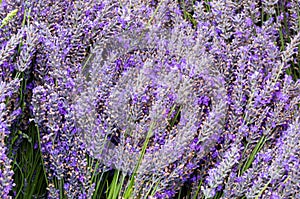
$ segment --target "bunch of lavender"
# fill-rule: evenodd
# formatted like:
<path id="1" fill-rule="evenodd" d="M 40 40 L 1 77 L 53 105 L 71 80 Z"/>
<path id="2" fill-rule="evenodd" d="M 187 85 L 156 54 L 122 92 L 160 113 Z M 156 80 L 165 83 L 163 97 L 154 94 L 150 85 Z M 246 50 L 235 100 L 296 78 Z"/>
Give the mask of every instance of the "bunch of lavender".
<path id="1" fill-rule="evenodd" d="M 175 1 L 171 0 L 143 2 L 138 0 L 110 1 L 91 0 L 87 1 L 18 1 L 2 0 L 1 5 L 0 43 L 1 47 L 0 62 L 3 88 L 7 88 L 9 94 L 3 94 L 1 117 L 5 134 L 1 137 L 5 166 L 1 167 L 2 173 L 9 173 L 1 183 L 6 197 L 13 183 L 11 179 L 12 174 L 6 148 L 12 148 L 6 140 L 12 140 L 16 132 L 25 131 L 32 120 L 38 128 L 39 143 L 47 176 L 48 198 L 86 198 L 97 197 L 100 182 L 93 184 L 95 179 L 92 173 L 102 172 L 87 163 L 86 154 L 101 163 L 100 168 L 114 169 L 115 175 L 108 194 L 109 198 L 119 197 L 130 198 L 172 198 L 186 185 L 190 186 L 194 197 L 250 197 L 298 197 L 300 188 L 291 183 L 299 181 L 298 162 L 299 144 L 297 118 L 299 99 L 299 82 L 294 82 L 286 73 L 294 72 L 300 38 L 299 27 L 299 1 L 226 1 L 222 0 L 200 1 L 193 6 L 190 1 Z M 275 146 L 275 154 L 270 154 L 270 149 Z M 236 183 L 240 183 L 240 188 L 235 190 Z M 115 194 L 113 187 L 119 187 Z M 123 173 L 119 179 L 119 170 Z"/>
<path id="2" fill-rule="evenodd" d="M 89 1 L 77 1 L 73 2 L 57 1 L 48 1 L 46 2 L 38 2 L 32 6 L 32 19 L 34 24 L 39 28 L 40 42 L 39 49 L 34 67 L 34 75 L 36 76 L 35 87 L 33 90 L 32 107 L 35 122 L 40 126 L 41 145 L 44 161 L 47 171 L 49 198 L 67 197 L 68 198 L 91 198 L 94 190 L 94 186 L 91 181 L 91 169 L 87 164 L 85 143 L 82 141 L 81 130 L 76 124 L 75 111 L 72 105 L 76 97 L 80 91 L 81 79 L 76 77 L 83 68 L 84 62 L 92 44 L 99 39 L 104 39 L 112 34 L 118 29 L 122 29 L 122 18 L 121 14 L 118 10 L 120 6 L 117 2 Z"/>
<path id="3" fill-rule="evenodd" d="M 84 91 L 79 98 L 76 106 L 78 121 L 83 130 L 89 153 L 100 160 L 106 165 L 136 176 L 133 197 L 146 197 L 150 195 L 159 198 L 173 197 L 185 182 L 194 179 L 193 175 L 202 176 L 203 184 L 200 195 L 213 198 L 218 191 L 226 189 L 224 185 L 230 173 L 240 175 L 250 167 L 255 155 L 250 151 L 273 146 L 292 120 L 296 112 L 299 99 L 299 86 L 284 74 L 296 53 L 299 37 L 298 33 L 282 52 L 275 42 L 279 37 L 280 18 L 272 18 L 271 6 L 264 4 L 270 11 L 268 20 L 260 18 L 260 6 L 254 2 L 240 6 L 234 2 L 212 1 L 208 4 L 204 2 L 198 3 L 194 8 L 194 18 L 197 23 L 196 30 L 182 19 L 182 13 L 177 5 L 165 1 L 157 5 L 155 16 L 150 13 L 151 19 L 138 31 L 144 34 L 139 37 L 132 37 L 137 29 L 130 29 L 116 38 L 117 42 L 100 43 L 94 50 L 94 54 Z M 135 8 L 143 7 L 140 1 L 138 6 L 128 7 L 131 13 L 136 13 Z M 143 19 L 135 18 L 133 24 L 143 24 Z M 130 35 L 136 42 L 130 42 L 123 34 Z M 163 16 L 159 22 L 158 16 Z M 205 161 L 205 165 L 199 164 Z M 209 173 L 205 174 L 209 167 Z"/>
<path id="4" fill-rule="evenodd" d="M 223 160 L 219 160 L 221 165 L 226 158 L 227 165 L 211 169 L 205 185 L 202 189 L 206 197 L 211 197 L 215 196 L 217 191 L 227 190 L 224 184 L 229 175 L 231 168 L 233 173 L 239 175 L 249 168 L 258 149 L 271 147 L 286 128 L 286 124 L 290 123 L 297 110 L 297 105 L 299 102 L 299 86 L 283 73 L 289 66 L 297 52 L 297 46 L 299 42 L 299 34 L 297 34 L 285 48 L 281 53 L 279 48 L 274 41 L 278 40 L 280 33 L 278 27 L 280 27 L 280 20 L 275 18 L 264 19 L 259 19 L 260 15 L 256 14 L 261 12 L 256 7 L 255 2 L 251 2 L 249 7 L 244 4 L 241 6 L 232 2 L 212 1 L 210 5 L 211 12 L 205 12 L 206 8 L 204 4 L 198 4 L 196 7 L 195 17 L 203 21 L 217 38 L 211 46 L 210 51 L 215 54 L 216 62 L 226 75 L 227 85 L 227 98 L 229 106 L 226 123 L 223 147 L 230 148 L 232 142 L 244 143 L 245 149 L 241 151 L 233 158 L 239 159 L 239 164 L 233 163 L 234 159 L 228 159 L 226 152 Z M 214 179 L 220 179 L 220 173 L 223 180 L 211 180 Z M 247 16 L 257 16 L 250 18 Z M 228 14 L 223 15 L 224 12 Z"/>
<path id="5" fill-rule="evenodd" d="M 176 43 L 175 38 L 186 34 L 187 40 L 192 38 L 193 34 L 184 29 L 180 32 L 179 27 L 175 30 L 168 27 L 163 29 L 166 25 L 162 19 L 154 25 L 141 37 L 137 37 L 137 42 L 132 44 L 122 37 L 120 39 L 122 43 L 108 43 L 115 52 L 110 53 L 107 61 L 103 61 L 103 53 L 108 50 L 102 47 L 108 45 L 99 45 L 94 52 L 101 55 L 96 56 L 92 63 L 87 85 L 86 92 L 83 92 L 77 106 L 78 121 L 85 131 L 85 139 L 88 144 L 90 153 L 100 159 L 104 164 L 121 170 L 125 173 L 131 173 L 140 164 L 138 170 L 137 185 L 147 191 L 147 187 L 142 182 L 149 181 L 148 186 L 154 183 L 150 179 L 161 174 L 153 172 L 157 170 L 165 174 L 166 182 L 162 189 L 170 189 L 171 195 L 186 179 L 177 180 L 178 172 L 183 172 L 182 168 L 189 163 L 191 172 L 194 167 L 191 160 L 197 148 L 193 147 L 187 150 L 189 143 L 196 141 L 193 146 L 197 145 L 199 134 L 197 125 L 201 125 L 208 112 L 210 97 L 201 95 L 200 85 L 204 85 L 209 82 L 213 85 L 204 89 L 208 91 L 215 87 L 219 89 L 216 83 L 223 78 L 218 76 L 216 80 L 207 80 L 209 74 L 203 74 L 199 73 L 208 61 L 203 58 L 199 69 L 189 65 L 193 60 L 191 56 L 188 60 L 180 58 L 189 54 L 188 43 Z M 215 117 L 215 112 L 211 112 L 211 123 L 206 124 L 207 127 L 213 124 L 217 124 L 220 119 Z M 142 149 L 146 142 L 149 147 L 146 151 L 145 158 L 139 163 L 139 157 L 143 154 Z M 202 142 L 215 133 L 207 129 L 203 132 L 207 138 L 201 138 Z M 160 156 L 165 158 L 155 165 L 152 161 Z M 222 107 L 217 106 L 215 111 L 222 117 Z M 169 187 L 173 180 L 179 181 L 173 189 Z M 191 154 L 189 159 L 181 159 L 185 154 Z M 155 16 L 166 13 L 166 7 L 162 7 L 161 13 Z M 175 127 L 173 123 L 177 123 L 179 111 L 181 120 Z M 172 52 L 175 48 L 182 56 Z M 181 25 L 191 30 L 186 23 Z M 195 90 L 195 96 L 188 94 Z M 126 34 L 133 38 L 127 30 Z M 188 97 L 192 101 L 184 101 Z M 164 20 L 170 21 L 170 16 Z M 187 137 L 180 131 L 187 133 Z M 148 193 L 138 193 L 134 193 L 144 195 Z M 189 176 L 189 171 L 184 175 Z M 203 57 L 207 56 L 203 51 Z M 188 80 L 193 77 L 196 80 Z M 161 193 L 161 197 L 167 196 Z M 189 116 L 188 112 L 194 113 Z M 137 31 L 133 28 L 132 32 Z M 195 46 L 194 51 L 198 50 Z M 176 169 L 177 165 L 180 169 Z"/>
<path id="6" fill-rule="evenodd" d="M 83 62 L 91 44 L 101 36 L 101 31 L 108 33 L 107 29 L 114 28 L 116 20 L 111 24 L 106 24 L 108 18 L 115 15 L 109 12 L 117 6 L 100 2 L 70 2 L 66 4 L 64 1 L 1 1 L 1 39 L 1 69 L 2 81 L 7 84 L 21 78 L 20 92 L 12 98 L 7 98 L 13 109 L 21 108 L 22 112 L 21 118 L 15 122 L 14 131 L 26 137 L 24 133 L 33 119 L 38 124 L 41 137 L 41 144 L 44 161 L 50 183 L 48 189 L 52 190 L 53 181 L 57 180 L 53 175 L 58 176 L 58 181 L 54 190 L 62 186 L 61 196 L 66 195 L 73 196 L 89 197 L 88 187 L 87 183 L 89 176 L 85 176 L 86 170 L 84 148 L 81 144 L 72 116 L 72 111 L 69 107 L 70 99 L 73 95 L 72 90 L 74 76 Z M 6 144 L 10 145 L 12 141 L 19 134 L 10 134 Z M 40 97 L 42 90 L 45 95 L 52 94 L 49 102 Z M 21 189 L 25 183 L 23 190 L 32 179 L 22 179 Z M 39 113 L 43 111 L 43 102 L 45 102 L 47 116 L 43 117 Z M 60 126 L 63 133 L 59 134 L 51 122 L 57 122 L 55 127 Z M 50 119 L 53 110 L 55 111 L 53 115 L 59 114 L 58 119 L 54 121 Z M 53 104 L 52 100 L 56 101 L 59 97 L 59 110 L 55 107 L 57 103 Z M 67 162 L 68 168 L 60 169 L 63 162 Z M 63 81 L 67 72 L 69 76 L 68 81 Z M 70 13 L 66 18 L 64 11 Z M 51 154 L 57 156 L 51 159 Z M 77 139 L 78 145 L 73 144 Z M 18 195 L 19 195 L 21 190 L 17 189 Z M 70 34 L 72 39 L 65 34 Z M 23 142 L 21 137 L 18 142 Z M 53 139 L 52 144 L 48 139 Z M 103 12 L 97 12 L 104 8 Z M 61 65 L 66 67 L 62 70 Z"/>
<path id="7" fill-rule="evenodd" d="M 36 32 L 33 26 L 24 25 L 18 29 L 18 22 L 24 17 L 18 17 L 22 15 L 21 6 L 17 5 L 13 6 L 9 3 L 3 2 L 1 6 L 1 15 L 3 19 L 1 22 L 1 29 L 0 33 L 1 43 L 0 61 L 1 83 L 1 134 L 1 155 L 2 159 L 1 168 L 1 194 L 2 198 L 7 198 L 9 193 L 12 189 L 12 185 L 14 185 L 12 175 L 15 170 L 15 164 L 17 160 L 16 155 L 18 149 L 21 141 L 27 135 L 22 132 L 27 126 L 21 123 L 26 120 L 24 117 L 27 104 L 26 104 L 24 96 L 26 92 L 24 88 L 28 79 L 28 68 L 30 67 L 32 58 L 35 51 L 36 39 Z M 13 165 L 11 160 L 15 163 Z"/>

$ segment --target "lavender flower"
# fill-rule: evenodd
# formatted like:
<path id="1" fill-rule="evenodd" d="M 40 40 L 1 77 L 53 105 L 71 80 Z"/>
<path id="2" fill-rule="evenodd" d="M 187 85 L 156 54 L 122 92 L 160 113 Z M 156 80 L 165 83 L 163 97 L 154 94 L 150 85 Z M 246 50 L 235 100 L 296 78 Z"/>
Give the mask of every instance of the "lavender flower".
<path id="1" fill-rule="evenodd" d="M 11 163 L 12 163 L 11 159 L 7 157 L 7 149 L 5 145 L 5 139 L 9 134 L 10 133 L 6 123 L 4 119 L 5 111 L 5 104 L 3 103 L 1 103 L 1 113 L 2 111 L 1 118 L 1 150 L 0 152 L 1 156 L 0 160 L 1 164 L 0 163 L 1 168 L 0 173 L 0 185 L 1 197 L 4 198 L 8 198 L 9 194 L 9 193 L 14 185 L 12 177 L 14 173 L 11 169 Z"/>
<path id="2" fill-rule="evenodd" d="M 234 165 L 238 163 L 241 149 L 243 149 L 239 146 L 233 146 L 225 153 L 224 158 L 216 167 L 208 171 L 208 176 L 206 179 L 208 187 L 202 187 L 202 190 L 205 196 L 205 197 L 209 198 L 214 197 L 217 191 L 217 187 L 218 188 L 224 184 L 224 180 L 227 176 Z"/>
<path id="3" fill-rule="evenodd" d="M 16 69 L 21 72 L 24 72 L 30 66 L 32 61 L 32 57 L 34 56 L 36 50 L 37 40 L 38 37 L 36 31 L 33 26 L 23 28 L 26 35 L 26 40 L 22 43 L 23 45 L 21 49 L 19 50 L 21 50 L 18 62 Z"/>
<path id="4" fill-rule="evenodd" d="M 2 81 L 0 83 L 0 123 L 1 131 L 0 136 L 1 140 L 0 163 L 0 194 L 2 198 L 7 198 L 9 197 L 9 193 L 12 189 L 14 185 L 13 178 L 12 178 L 14 173 L 11 168 L 12 160 L 9 158 L 8 153 L 6 142 L 6 140 L 9 136 L 11 132 L 11 129 L 13 122 L 17 115 L 13 114 L 12 110 L 8 107 L 7 108 L 8 103 L 5 103 L 6 98 L 10 97 L 12 94 L 16 92 L 20 82 L 18 79 L 14 79 L 16 80 L 9 82 L 11 83 L 6 83 Z"/>

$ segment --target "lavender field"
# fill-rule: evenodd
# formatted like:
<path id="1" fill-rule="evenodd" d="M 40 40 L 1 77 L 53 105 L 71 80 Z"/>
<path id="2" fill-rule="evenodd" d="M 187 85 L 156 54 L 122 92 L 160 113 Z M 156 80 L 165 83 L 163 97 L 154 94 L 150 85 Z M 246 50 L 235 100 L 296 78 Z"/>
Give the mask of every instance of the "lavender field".
<path id="1" fill-rule="evenodd" d="M 300 80 L 300 0 L 294 0 L 54 0 L 0 0 L 0 192 L 1 199 L 148 199 L 300 199 Z"/>

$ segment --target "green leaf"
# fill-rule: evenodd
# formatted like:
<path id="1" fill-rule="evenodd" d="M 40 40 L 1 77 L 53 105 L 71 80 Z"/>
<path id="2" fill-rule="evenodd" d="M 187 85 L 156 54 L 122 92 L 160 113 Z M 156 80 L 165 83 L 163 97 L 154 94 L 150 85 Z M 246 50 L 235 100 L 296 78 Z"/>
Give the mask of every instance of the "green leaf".
<path id="1" fill-rule="evenodd" d="M 14 18 L 12 17 L 15 17 L 18 11 L 18 9 L 14 9 L 16 10 L 12 10 L 9 14 L 8 12 L 8 15 L 2 20 L 0 28 L 2 28 L 8 24 L 10 20 Z"/>

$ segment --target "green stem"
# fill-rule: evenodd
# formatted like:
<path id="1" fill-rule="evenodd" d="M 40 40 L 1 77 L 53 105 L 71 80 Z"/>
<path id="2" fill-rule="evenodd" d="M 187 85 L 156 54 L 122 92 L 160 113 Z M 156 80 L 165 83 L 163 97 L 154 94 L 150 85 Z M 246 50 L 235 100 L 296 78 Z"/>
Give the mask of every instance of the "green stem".
<path id="1" fill-rule="evenodd" d="M 267 139 L 266 140 L 266 136 L 262 136 L 261 138 L 255 147 L 251 154 L 248 158 L 240 173 L 241 174 L 243 174 L 251 165 L 254 160 L 256 155 L 261 149 L 265 143 Z"/>
<path id="2" fill-rule="evenodd" d="M 43 157 L 42 150 L 41 146 L 40 133 L 39 129 L 37 125 L 34 126 L 36 126 L 36 130 L 38 135 L 38 142 L 40 154 L 41 160 L 43 167 L 43 171 L 45 178 L 47 187 L 48 185 L 48 181 L 46 171 Z"/>
<path id="3" fill-rule="evenodd" d="M 14 161 L 14 163 L 18 168 L 21 174 L 21 179 L 22 177 L 21 183 L 21 187 L 20 187 L 18 192 L 15 198 L 17 199 L 19 196 L 23 188 L 24 184 L 23 181 L 24 183 L 24 176 L 22 170 L 16 161 Z"/>

